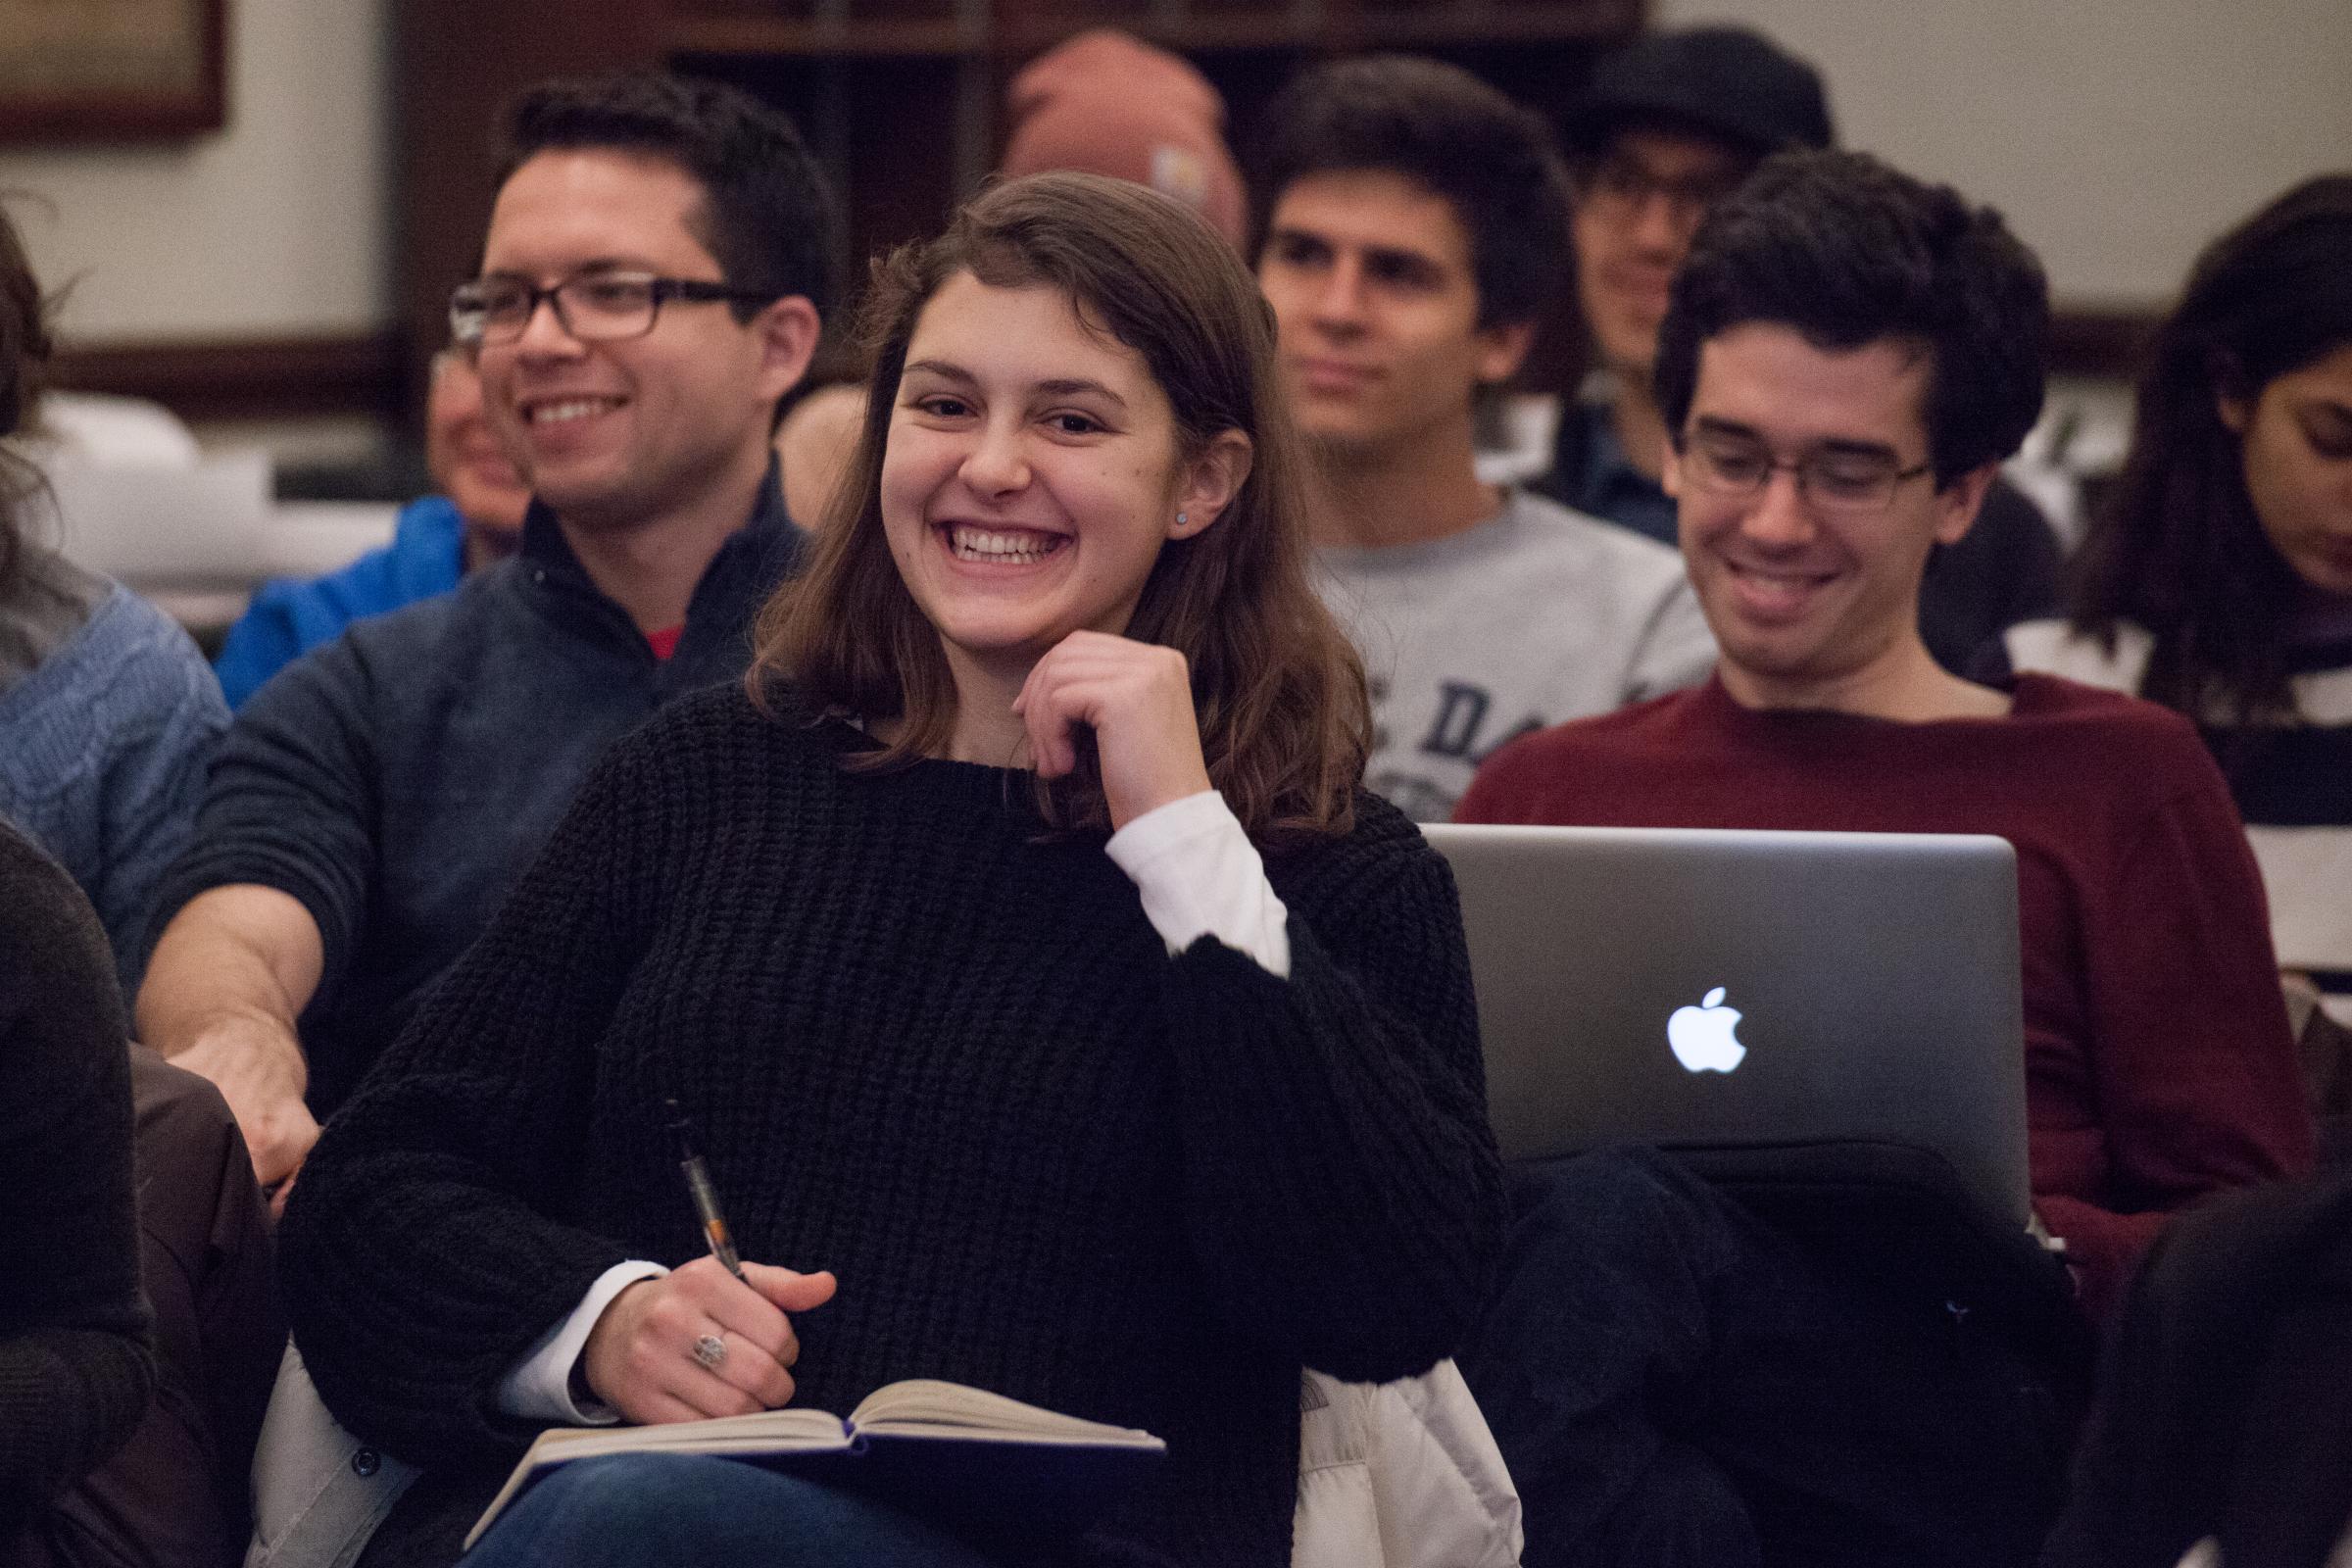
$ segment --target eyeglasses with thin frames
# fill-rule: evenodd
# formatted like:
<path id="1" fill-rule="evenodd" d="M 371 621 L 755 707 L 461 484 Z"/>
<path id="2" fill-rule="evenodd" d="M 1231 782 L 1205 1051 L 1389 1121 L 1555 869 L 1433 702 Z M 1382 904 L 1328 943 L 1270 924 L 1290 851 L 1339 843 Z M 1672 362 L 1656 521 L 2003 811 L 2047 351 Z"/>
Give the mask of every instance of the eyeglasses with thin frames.
<path id="1" fill-rule="evenodd" d="M 1658 176 L 1633 159 L 1620 155 L 1605 155 L 1575 169 L 1571 182 L 1580 205 L 1592 214 L 1611 223 L 1628 221 L 1646 209 L 1654 198 L 1664 197 L 1670 217 L 1681 226 L 1694 226 L 1707 211 L 1739 185 L 1740 174 L 1736 172 L 1670 177 Z"/>
<path id="2" fill-rule="evenodd" d="M 453 292 L 448 313 L 452 337 L 460 345 L 471 348 L 514 342 L 524 333 L 543 301 L 551 305 L 564 331 L 579 341 L 615 341 L 651 333 L 666 302 L 764 304 L 775 296 L 733 288 L 722 282 L 623 271 L 600 271 L 573 276 L 544 288 L 520 277 L 501 275 L 466 282 Z"/>
<path id="3" fill-rule="evenodd" d="M 1812 451 L 1793 460 L 1778 460 L 1759 444 L 1693 432 L 1679 445 L 1685 473 L 1703 489 L 1723 498 L 1745 500 L 1761 495 L 1776 471 L 1790 471 L 1800 500 L 1822 514 L 1861 517 L 1886 513 L 1902 484 L 1931 472 L 1930 462 L 1903 468 L 1892 457 L 1834 451 Z"/>

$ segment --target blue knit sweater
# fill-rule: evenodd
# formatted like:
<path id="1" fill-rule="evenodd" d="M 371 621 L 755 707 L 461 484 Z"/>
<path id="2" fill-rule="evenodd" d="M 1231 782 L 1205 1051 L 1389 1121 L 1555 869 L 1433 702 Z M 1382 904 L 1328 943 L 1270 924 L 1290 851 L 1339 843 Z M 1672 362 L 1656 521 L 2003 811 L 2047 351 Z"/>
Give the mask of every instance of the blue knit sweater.
<path id="1" fill-rule="evenodd" d="M 30 666 L 0 667 L 0 816 L 7 817 L 63 864 L 95 906 L 113 947 L 125 995 L 133 995 L 149 940 L 155 885 L 189 841 L 213 748 L 229 720 L 218 684 L 189 636 L 157 609 L 123 588 L 41 556 L 0 616 L 27 609 L 14 600 L 38 597 L 46 602 L 16 620 L 11 630 L 37 616 L 46 627 L 17 639 Z"/>

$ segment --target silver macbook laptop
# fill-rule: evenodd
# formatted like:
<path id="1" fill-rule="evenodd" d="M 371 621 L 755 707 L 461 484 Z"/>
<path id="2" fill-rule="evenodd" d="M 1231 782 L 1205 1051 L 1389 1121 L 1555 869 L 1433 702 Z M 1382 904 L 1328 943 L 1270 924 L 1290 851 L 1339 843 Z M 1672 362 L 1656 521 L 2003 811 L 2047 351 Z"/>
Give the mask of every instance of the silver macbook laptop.
<path id="1" fill-rule="evenodd" d="M 1978 836 L 1438 825 L 1423 830 L 1450 863 L 1460 894 L 1478 1001 L 1493 1124 L 1506 1157 L 1544 1157 L 1623 1142 L 1689 1149 L 1854 1140 L 1918 1148 L 1939 1154 L 1993 1212 L 2026 1224 L 2030 1215 L 2015 854 L 2002 839 Z"/>

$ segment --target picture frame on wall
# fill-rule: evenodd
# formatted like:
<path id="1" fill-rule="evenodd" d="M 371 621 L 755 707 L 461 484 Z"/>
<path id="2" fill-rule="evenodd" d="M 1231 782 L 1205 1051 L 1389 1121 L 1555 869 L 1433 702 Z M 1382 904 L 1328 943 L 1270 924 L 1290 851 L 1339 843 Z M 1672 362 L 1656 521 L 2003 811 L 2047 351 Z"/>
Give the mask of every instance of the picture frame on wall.
<path id="1" fill-rule="evenodd" d="M 220 128 L 225 124 L 227 0 L 0 0 L 0 144 L 55 144 L 151 141 L 182 138 Z"/>

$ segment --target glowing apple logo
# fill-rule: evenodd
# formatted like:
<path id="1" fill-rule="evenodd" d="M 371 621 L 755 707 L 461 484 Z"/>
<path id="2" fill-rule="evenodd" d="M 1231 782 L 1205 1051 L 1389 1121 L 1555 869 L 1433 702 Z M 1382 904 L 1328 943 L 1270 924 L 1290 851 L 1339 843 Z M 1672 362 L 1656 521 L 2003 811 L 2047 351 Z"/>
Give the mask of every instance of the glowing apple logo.
<path id="1" fill-rule="evenodd" d="M 1720 986 L 1706 993 L 1700 1005 L 1680 1007 L 1669 1017 L 1667 1032 L 1670 1048 L 1678 1060 L 1689 1072 L 1730 1072 L 1739 1066 L 1747 1051 L 1735 1034 L 1742 1015 L 1739 1010 L 1723 1005 L 1726 989 Z"/>

